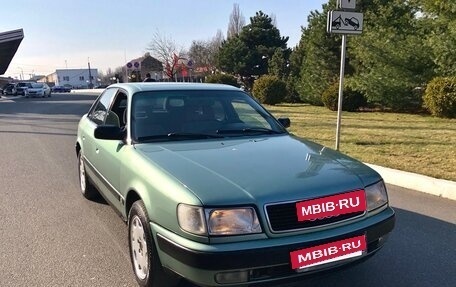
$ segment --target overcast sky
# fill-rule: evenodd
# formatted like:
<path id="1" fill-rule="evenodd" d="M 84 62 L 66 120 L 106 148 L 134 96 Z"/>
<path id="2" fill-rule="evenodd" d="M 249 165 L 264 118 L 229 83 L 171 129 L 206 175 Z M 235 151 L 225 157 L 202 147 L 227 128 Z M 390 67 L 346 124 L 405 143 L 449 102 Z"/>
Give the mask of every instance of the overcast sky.
<path id="1" fill-rule="evenodd" d="M 322 4 L 328 0 L 237 0 L 233 1 L 223 0 L 176 0 L 172 1 L 156 0 L 39 0 L 7 0 L 1 7 L 0 32 L 23 28 L 25 36 L 5 75 L 19 78 L 21 72 L 27 80 L 30 74 L 40 74 L 45 75 L 53 72 L 58 68 L 85 68 L 89 59 L 92 67 L 104 71 L 109 67 L 114 68 L 124 65 L 126 61 L 143 55 L 155 31 L 170 38 L 188 50 L 192 40 L 207 40 L 213 37 L 219 28 L 226 35 L 230 15 L 234 3 L 238 3 L 246 22 L 260 10 L 267 14 L 274 13 L 282 36 L 289 36 L 288 46 L 293 47 L 298 43 L 301 35 L 301 26 L 307 26 L 307 17 L 312 9 L 322 11 Z"/>

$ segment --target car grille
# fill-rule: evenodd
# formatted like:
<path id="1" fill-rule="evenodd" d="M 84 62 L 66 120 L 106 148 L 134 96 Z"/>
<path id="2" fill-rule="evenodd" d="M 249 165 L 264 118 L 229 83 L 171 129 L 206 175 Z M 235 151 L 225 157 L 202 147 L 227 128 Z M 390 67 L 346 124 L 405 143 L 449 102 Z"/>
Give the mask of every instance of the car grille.
<path id="1" fill-rule="evenodd" d="M 282 232 L 291 231 L 315 227 L 329 224 L 352 218 L 357 217 L 365 213 L 363 212 L 358 212 L 347 214 L 340 215 L 335 217 L 313 220 L 315 221 L 298 221 L 297 215 L 296 204 L 298 201 L 292 202 L 272 204 L 266 205 L 266 211 L 271 230 L 274 232 Z"/>

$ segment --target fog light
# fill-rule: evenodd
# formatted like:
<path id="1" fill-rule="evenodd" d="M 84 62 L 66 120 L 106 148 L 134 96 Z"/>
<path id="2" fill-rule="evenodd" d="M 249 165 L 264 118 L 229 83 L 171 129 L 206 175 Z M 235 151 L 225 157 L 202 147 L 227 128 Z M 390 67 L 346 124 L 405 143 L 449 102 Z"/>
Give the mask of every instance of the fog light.
<path id="1" fill-rule="evenodd" d="M 389 236 L 389 233 L 383 236 L 379 237 L 379 244 L 384 244 L 385 240 L 386 242 Z"/>
<path id="2" fill-rule="evenodd" d="M 247 282 L 248 280 L 248 271 L 234 271 L 236 272 L 231 272 L 219 273 L 215 275 L 215 279 L 217 283 L 221 284 L 240 283 Z"/>

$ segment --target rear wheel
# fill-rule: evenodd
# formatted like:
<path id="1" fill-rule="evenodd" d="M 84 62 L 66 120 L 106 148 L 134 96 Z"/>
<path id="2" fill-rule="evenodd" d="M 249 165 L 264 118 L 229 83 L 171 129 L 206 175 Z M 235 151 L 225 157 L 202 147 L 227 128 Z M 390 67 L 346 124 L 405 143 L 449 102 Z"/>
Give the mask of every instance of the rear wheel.
<path id="1" fill-rule="evenodd" d="M 87 199 L 91 199 L 95 198 L 98 194 L 96 188 L 92 185 L 86 172 L 85 166 L 82 154 L 82 151 L 79 151 L 78 156 L 78 164 L 80 189 L 83 196 Z"/>
<path id="2" fill-rule="evenodd" d="M 132 265 L 136 280 L 141 287 L 168 287 L 177 286 L 180 280 L 176 275 L 167 273 L 162 266 L 157 251 L 156 246 L 153 239 L 146 209 L 142 201 L 138 199 L 132 206 L 129 213 L 128 220 L 129 244 L 130 254 Z"/>

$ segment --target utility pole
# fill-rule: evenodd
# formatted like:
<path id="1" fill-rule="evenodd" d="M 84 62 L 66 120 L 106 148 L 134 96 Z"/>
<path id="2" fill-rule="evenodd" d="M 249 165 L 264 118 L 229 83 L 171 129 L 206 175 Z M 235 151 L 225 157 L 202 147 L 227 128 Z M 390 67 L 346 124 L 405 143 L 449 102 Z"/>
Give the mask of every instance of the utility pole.
<path id="1" fill-rule="evenodd" d="M 128 66 L 127 68 L 128 63 L 127 62 L 126 49 L 124 49 L 124 62 L 125 64 L 123 65 L 127 65 L 125 67 L 125 80 L 124 78 L 123 82 L 128 83 Z"/>
<path id="2" fill-rule="evenodd" d="M 91 74 L 90 61 L 88 57 L 88 61 L 89 77 L 89 89 L 91 89 L 93 87 L 92 82 L 92 76 Z"/>
<path id="3" fill-rule="evenodd" d="M 20 80 L 25 80 L 24 75 L 23 69 L 20 67 L 17 68 L 21 70 L 21 73 L 19 74 L 20 78 Z"/>

